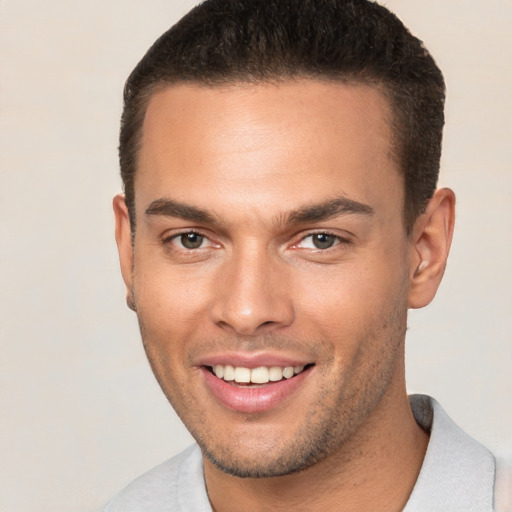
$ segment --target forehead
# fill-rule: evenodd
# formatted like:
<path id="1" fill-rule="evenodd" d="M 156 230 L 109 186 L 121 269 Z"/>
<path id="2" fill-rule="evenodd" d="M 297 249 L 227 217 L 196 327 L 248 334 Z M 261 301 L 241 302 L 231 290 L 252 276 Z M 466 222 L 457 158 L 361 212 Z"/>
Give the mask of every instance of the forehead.
<path id="1" fill-rule="evenodd" d="M 183 201 L 207 191 L 214 202 L 214 193 L 223 190 L 225 199 L 247 202 L 247 197 L 276 202 L 276 189 L 280 189 L 282 204 L 306 193 L 331 194 L 344 194 L 367 201 L 378 191 L 389 189 L 395 201 L 402 185 L 392 156 L 391 115 L 389 103 L 376 87 L 310 80 L 273 84 L 217 86 L 213 87 L 190 84 L 173 85 L 155 93 L 149 102 L 144 122 L 136 185 L 136 197 L 145 202 L 155 199 L 154 195 L 171 194 L 175 198 Z"/>

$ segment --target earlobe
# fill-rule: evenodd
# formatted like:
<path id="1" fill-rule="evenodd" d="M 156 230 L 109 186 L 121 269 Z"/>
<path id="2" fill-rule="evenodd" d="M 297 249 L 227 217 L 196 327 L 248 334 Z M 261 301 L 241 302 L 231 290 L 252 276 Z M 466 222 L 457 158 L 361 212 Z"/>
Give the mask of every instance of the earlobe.
<path id="1" fill-rule="evenodd" d="M 122 275 L 126 286 L 127 295 L 126 299 L 128 307 L 135 311 L 136 309 L 133 291 L 133 253 L 132 238 L 129 214 L 125 201 L 124 194 L 117 194 L 113 200 L 113 207 L 115 219 L 115 235 L 119 256 Z"/>
<path id="2" fill-rule="evenodd" d="M 428 204 L 425 212 L 416 220 L 411 237 L 411 243 L 409 301 L 409 308 L 420 308 L 429 304 L 435 295 L 443 276 L 452 240 L 455 215 L 455 196 L 452 190 L 445 188 L 436 191 Z"/>

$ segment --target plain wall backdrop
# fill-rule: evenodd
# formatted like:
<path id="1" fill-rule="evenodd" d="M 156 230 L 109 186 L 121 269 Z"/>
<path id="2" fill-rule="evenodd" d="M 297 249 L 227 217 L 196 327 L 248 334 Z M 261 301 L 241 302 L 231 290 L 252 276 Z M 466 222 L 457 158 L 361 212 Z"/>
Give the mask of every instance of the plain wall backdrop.
<path id="1" fill-rule="evenodd" d="M 143 353 L 135 317 L 126 307 L 113 235 L 112 196 L 121 189 L 116 152 L 122 88 L 126 77 L 151 43 L 194 4 L 194 0 L 45 0 L 0 0 L 0 399 L 0 509 L 11 512 L 86 512 L 95 510 L 136 476 L 184 448 L 191 440 L 157 386 Z M 447 114 L 441 184 L 453 187 L 458 197 L 458 216 L 454 244 L 445 279 L 434 303 L 424 310 L 411 312 L 407 346 L 408 389 L 433 395 L 465 430 L 495 451 L 512 452 L 512 140 L 511 0 L 389 0 L 385 3 L 426 43 L 444 72 L 448 87 Z"/>

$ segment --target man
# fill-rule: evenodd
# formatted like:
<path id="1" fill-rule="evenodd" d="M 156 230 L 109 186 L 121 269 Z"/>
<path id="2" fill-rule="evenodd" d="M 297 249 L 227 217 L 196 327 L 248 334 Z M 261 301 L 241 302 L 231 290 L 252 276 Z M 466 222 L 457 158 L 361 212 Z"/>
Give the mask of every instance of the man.
<path id="1" fill-rule="evenodd" d="M 408 308 L 422 308 L 433 299 L 444 272 L 454 226 L 454 192 L 437 188 L 443 122 L 444 84 L 441 73 L 425 48 L 385 8 L 366 0 L 210 0 L 195 8 L 156 42 L 133 71 L 126 85 L 120 142 L 120 160 L 125 193 L 114 198 L 117 240 L 128 305 L 137 313 L 146 354 L 163 391 L 198 444 L 140 478 L 107 505 L 106 511 L 216 510 L 405 511 L 494 510 L 495 459 L 486 449 L 458 429 L 434 400 L 425 396 L 406 397 L 404 347 Z"/>

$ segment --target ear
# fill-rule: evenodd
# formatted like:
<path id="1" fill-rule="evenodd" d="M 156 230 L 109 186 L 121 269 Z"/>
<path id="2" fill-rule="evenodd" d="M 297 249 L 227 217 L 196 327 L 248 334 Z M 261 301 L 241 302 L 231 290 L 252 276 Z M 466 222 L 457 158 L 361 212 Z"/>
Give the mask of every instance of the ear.
<path id="1" fill-rule="evenodd" d="M 414 225 L 411 237 L 410 272 L 408 304 L 410 308 L 420 308 L 429 304 L 435 296 L 445 270 L 452 239 L 455 216 L 455 196 L 452 190 L 444 188 L 436 191 L 427 206 L 425 213 L 419 216 Z"/>
<path id="2" fill-rule="evenodd" d="M 135 303 L 133 289 L 133 251 L 130 220 L 129 213 L 125 202 L 125 198 L 124 194 L 117 194 L 113 200 L 113 207 L 115 219 L 115 235 L 119 256 L 122 275 L 126 286 L 126 298 L 127 304 L 130 309 L 135 310 Z"/>

